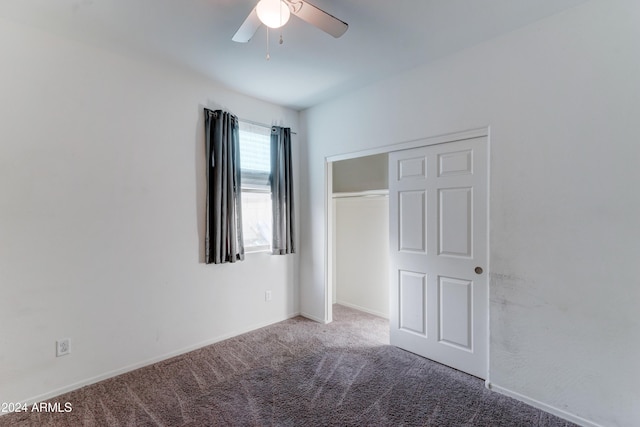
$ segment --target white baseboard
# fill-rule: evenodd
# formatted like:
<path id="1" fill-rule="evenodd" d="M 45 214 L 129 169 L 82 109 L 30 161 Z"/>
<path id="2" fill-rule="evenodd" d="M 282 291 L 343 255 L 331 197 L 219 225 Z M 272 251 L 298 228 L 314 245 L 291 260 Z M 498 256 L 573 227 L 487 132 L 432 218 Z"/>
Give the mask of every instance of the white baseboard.
<path id="1" fill-rule="evenodd" d="M 176 357 L 221 341 L 277 323 L 301 315 L 297 312 L 287 315 L 283 318 L 273 320 L 253 325 L 191 346 L 140 362 L 107 372 L 51 391 L 46 393 L 25 399 L 17 400 L 22 403 L 30 406 L 35 403 L 44 401 L 55 397 L 104 380 L 169 359 Z M 7 414 L 0 412 L 0 416 Z"/>
<path id="2" fill-rule="evenodd" d="M 342 301 L 337 301 L 336 304 L 337 304 L 351 308 L 377 316 L 385 319 L 389 319 L 388 315 L 377 311 L 346 302 Z"/>
<path id="3" fill-rule="evenodd" d="M 513 391 L 497 385 L 488 381 L 485 381 L 486 388 L 496 392 L 523 402 L 529 405 L 579 425 L 585 427 L 603 427 L 603 426 L 566 411 L 547 404 Z"/>
<path id="4" fill-rule="evenodd" d="M 324 319 L 319 318 L 315 316 L 311 315 L 307 313 L 301 312 L 300 315 L 301 316 L 310 320 L 323 324 L 328 324 L 329 322 Z"/>

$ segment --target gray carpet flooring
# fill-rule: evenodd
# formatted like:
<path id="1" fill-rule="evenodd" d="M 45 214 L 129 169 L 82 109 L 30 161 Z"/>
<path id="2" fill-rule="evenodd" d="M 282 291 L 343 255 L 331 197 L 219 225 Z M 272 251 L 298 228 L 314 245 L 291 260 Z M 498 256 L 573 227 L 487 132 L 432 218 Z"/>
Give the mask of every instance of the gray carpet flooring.
<path id="1" fill-rule="evenodd" d="M 18 413 L 0 417 L 0 426 L 526 426 L 565 427 L 575 425 L 515 400 L 487 390 L 479 379 L 388 345 L 388 326 L 386 320 L 340 306 L 334 306 L 334 323 L 323 325 L 299 317 L 275 324 L 60 396 L 51 402 L 72 403 L 73 410 L 68 413 Z"/>

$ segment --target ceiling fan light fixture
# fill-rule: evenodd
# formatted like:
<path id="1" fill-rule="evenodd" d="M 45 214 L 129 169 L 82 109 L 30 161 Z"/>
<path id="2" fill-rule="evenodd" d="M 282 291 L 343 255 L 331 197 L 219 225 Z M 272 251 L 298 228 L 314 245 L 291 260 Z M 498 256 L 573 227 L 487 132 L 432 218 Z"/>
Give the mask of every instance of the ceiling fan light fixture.
<path id="1" fill-rule="evenodd" d="M 281 0 L 260 0 L 256 7 L 256 10 L 258 17 L 262 23 L 271 28 L 279 28 L 287 23 L 290 17 L 290 11 L 288 5 Z"/>

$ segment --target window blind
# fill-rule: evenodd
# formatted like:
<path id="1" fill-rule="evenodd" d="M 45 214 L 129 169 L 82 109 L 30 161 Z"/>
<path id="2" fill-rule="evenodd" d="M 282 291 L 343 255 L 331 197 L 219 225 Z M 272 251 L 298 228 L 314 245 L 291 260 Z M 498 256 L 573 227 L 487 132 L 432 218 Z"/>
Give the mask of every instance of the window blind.
<path id="1" fill-rule="evenodd" d="M 240 155 L 242 188 L 264 190 L 269 188 L 270 164 L 270 141 L 271 129 L 267 127 L 239 121 L 240 145 Z"/>

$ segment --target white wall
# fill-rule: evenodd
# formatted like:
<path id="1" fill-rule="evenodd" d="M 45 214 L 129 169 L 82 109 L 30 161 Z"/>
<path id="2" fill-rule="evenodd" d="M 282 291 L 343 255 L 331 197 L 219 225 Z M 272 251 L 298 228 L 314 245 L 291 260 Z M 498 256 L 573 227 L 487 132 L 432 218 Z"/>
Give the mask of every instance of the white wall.
<path id="1" fill-rule="evenodd" d="M 389 318 L 389 214 L 388 195 L 373 196 L 339 197 L 333 199 L 335 206 L 335 263 L 335 302 L 350 307 L 383 317 Z"/>
<path id="2" fill-rule="evenodd" d="M 230 92 L 198 75 L 179 68 L 100 49 L 36 30 L 0 21 L 0 308 L 0 402 L 16 402 L 49 396 L 90 381 L 291 316 L 299 311 L 297 285 L 297 256 L 248 255 L 246 261 L 232 265 L 203 265 L 205 178 L 203 107 L 227 109 L 242 118 L 268 124 L 275 121 L 297 129 L 299 113 Z M 71 337 L 72 355 L 55 358 L 55 339 Z M 265 304 L 264 290 L 272 290 L 273 300 Z"/>
<path id="3" fill-rule="evenodd" d="M 640 190 L 640 143 L 640 3 L 635 0 L 596 0 L 430 65 L 425 65 L 303 112 L 301 121 L 307 136 L 302 152 L 304 170 L 301 215 L 301 310 L 310 317 L 325 318 L 324 241 L 325 157 L 484 126 L 491 126 L 490 241 L 490 382 L 498 388 L 578 421 L 609 426 L 635 426 L 640 418 L 640 315 L 640 285 L 636 271 L 640 246 Z"/>

